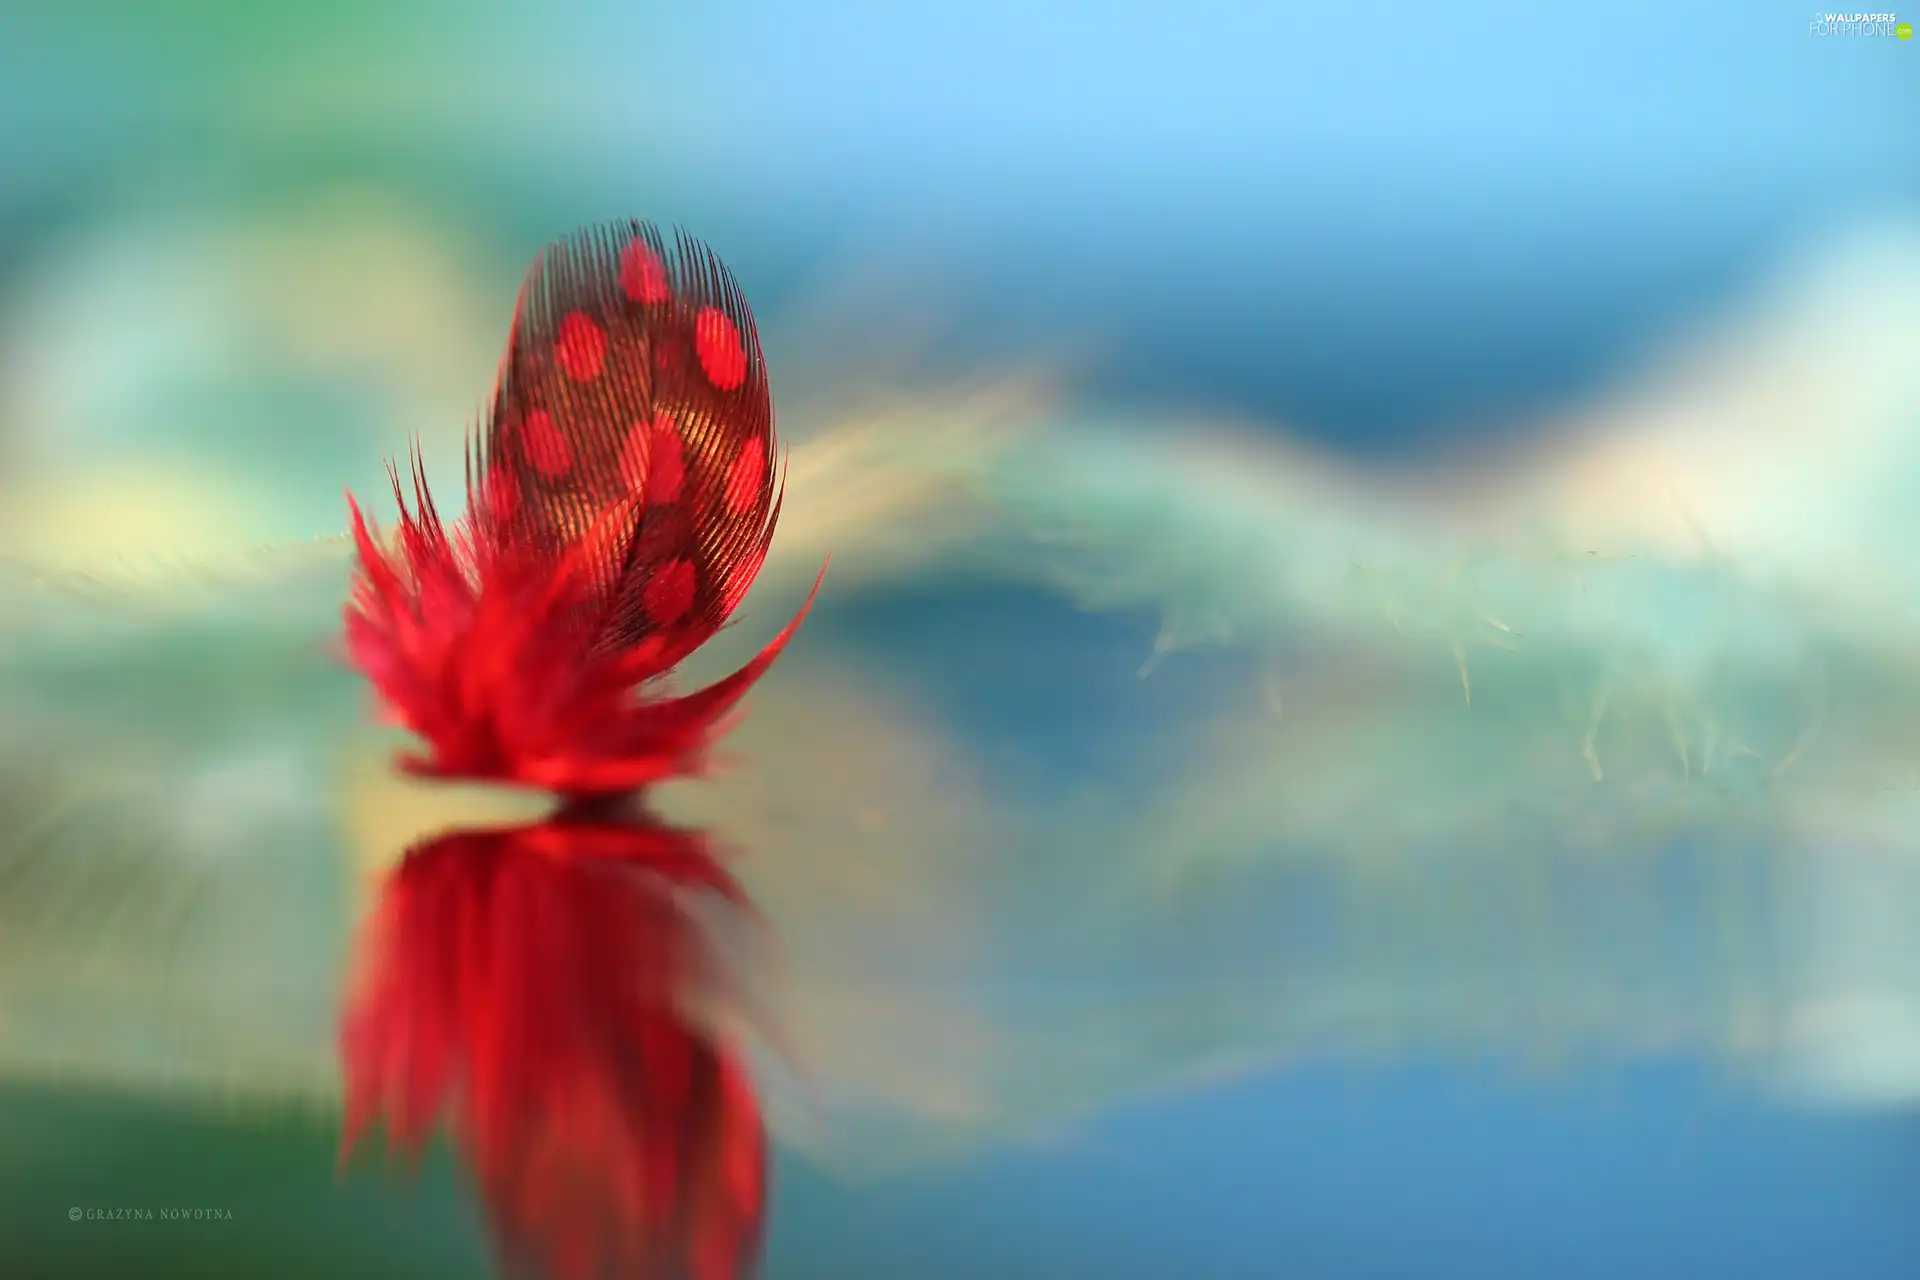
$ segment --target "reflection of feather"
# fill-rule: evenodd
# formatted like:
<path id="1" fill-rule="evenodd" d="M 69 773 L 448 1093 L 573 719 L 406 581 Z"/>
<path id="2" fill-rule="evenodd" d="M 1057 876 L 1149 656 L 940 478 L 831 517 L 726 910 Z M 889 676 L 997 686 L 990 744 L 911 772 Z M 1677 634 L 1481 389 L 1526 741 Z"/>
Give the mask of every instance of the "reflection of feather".
<path id="1" fill-rule="evenodd" d="M 506 1266 L 533 1274 L 742 1275 L 759 1253 L 766 1202 L 766 1134 L 737 1053 L 691 1011 L 730 1003 L 699 921 L 679 894 L 737 899 L 737 885 L 707 856 L 703 837 L 630 812 L 613 821 L 559 819 L 513 827 L 444 832 L 416 846 L 385 881 L 366 937 L 341 1039 L 347 1103 L 343 1153 L 378 1118 L 392 1147 L 417 1156 L 447 1111 L 485 1200 Z"/>
<path id="2" fill-rule="evenodd" d="M 1911 475 L 1916 368 L 1808 362 L 1790 420 L 1740 447 L 1772 453 L 1766 504 L 1697 507 L 1711 551 L 1598 496 L 1618 479 L 1578 450 L 1519 471 L 1484 466 L 1420 486 L 1306 461 L 1269 443 L 1206 444 L 1167 425 L 1127 432 L 1079 422 L 999 430 L 1031 414 L 985 393 L 938 432 L 911 418 L 817 437 L 794 452 L 781 540 L 738 628 L 715 639 L 716 670 L 765 638 L 832 549 L 835 585 L 777 680 L 758 694 L 709 793 L 668 791 L 667 807 L 754 851 L 739 870 L 779 939 L 780 1007 L 807 1077 L 806 1103 L 775 1096 L 774 1121 L 830 1159 L 887 1160 L 1044 1123 L 1117 1097 L 1280 1056 L 1459 1047 L 1595 1054 L 1679 1048 L 1824 1089 L 1911 1090 L 1920 1075 L 1890 1059 L 1900 1038 L 1855 1033 L 1912 1017 L 1920 944 L 1891 923 L 1920 902 L 1904 843 L 1917 814 L 1910 514 L 1893 478 Z M 346 917 L 340 817 L 362 868 L 471 803 L 383 780 L 356 693 L 320 650 L 344 585 L 344 563 L 328 550 L 284 573 L 126 611 L 8 586 L 3 673 L 11 867 L 45 874 L 26 832 L 54 830 L 69 791 L 111 783 L 119 808 L 89 803 L 74 865 L 37 892 L 80 893 L 83 867 L 146 865 L 154 893 L 75 897 L 81 927 L 10 932 L 0 1049 L 21 1067 L 70 1060 L 128 1081 L 227 1078 L 275 1091 L 325 1071 L 316 1045 Z M 248 787 L 249 844 L 166 831 L 169 798 L 275 759 L 307 789 Z M 1638 393 L 1606 429 L 1657 457 L 1678 456 L 1723 380 L 1670 395 L 1681 423 Z M 1803 495 L 1875 494 L 1843 546 L 1766 541 Z M 159 906 L 225 848 L 235 870 L 181 930 Z M 903 641 L 876 617 L 927 615 L 920 586 L 971 579 L 969 603 Z M 141 939 L 184 938 L 201 961 L 180 981 Z M 985 609 L 1048 612 L 1017 648 Z M 1138 614 L 1165 619 L 1159 662 L 1134 678 L 1155 647 Z M 1777 368 L 1781 353 L 1759 341 L 1748 363 Z M 994 750 L 1018 728 L 1021 754 Z"/>

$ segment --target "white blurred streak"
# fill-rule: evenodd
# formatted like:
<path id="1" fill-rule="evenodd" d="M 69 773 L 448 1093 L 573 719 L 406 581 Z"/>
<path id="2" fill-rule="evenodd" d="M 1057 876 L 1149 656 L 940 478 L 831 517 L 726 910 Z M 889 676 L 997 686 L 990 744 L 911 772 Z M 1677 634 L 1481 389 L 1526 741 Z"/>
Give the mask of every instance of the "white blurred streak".
<path id="1" fill-rule="evenodd" d="M 1723 322 L 1688 338 L 1614 396 L 1546 423 L 1545 442 L 1523 466 L 1497 469 L 1471 496 L 1477 518 L 1492 525 L 1520 513 L 1549 520 L 1569 539 L 1683 558 L 1715 552 L 1804 579 L 1871 574 L 1875 587 L 1920 585 L 1913 549 L 1920 526 L 1911 499 L 1920 480 L 1920 238 L 1908 224 L 1895 223 L 1862 230 L 1793 261 Z"/>

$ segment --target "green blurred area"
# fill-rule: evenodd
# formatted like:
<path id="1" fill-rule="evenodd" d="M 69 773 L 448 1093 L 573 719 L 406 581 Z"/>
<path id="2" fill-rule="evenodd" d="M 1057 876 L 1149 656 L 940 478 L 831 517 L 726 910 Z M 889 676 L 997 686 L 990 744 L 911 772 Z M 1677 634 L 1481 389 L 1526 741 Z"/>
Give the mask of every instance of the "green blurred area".
<path id="1" fill-rule="evenodd" d="M 345 1173 L 336 1175 L 337 1126 L 332 1116 L 258 1107 L 174 1106 L 82 1091 L 12 1083 L 0 1089 L 0 1228 L 6 1276 L 22 1280 L 59 1276 L 332 1277 L 462 1276 L 485 1273 L 484 1236 L 461 1190 L 449 1153 L 436 1147 L 413 1174 L 402 1166 L 383 1167 L 376 1138 Z M 199 1220 L 169 1215 L 209 1210 Z"/>

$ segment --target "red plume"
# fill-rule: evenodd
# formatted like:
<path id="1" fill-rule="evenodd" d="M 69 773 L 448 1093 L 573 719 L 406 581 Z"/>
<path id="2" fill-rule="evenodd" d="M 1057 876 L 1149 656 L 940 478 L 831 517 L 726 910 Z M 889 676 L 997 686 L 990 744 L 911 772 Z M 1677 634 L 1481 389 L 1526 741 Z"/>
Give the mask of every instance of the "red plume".
<path id="1" fill-rule="evenodd" d="M 572 796 L 619 792 L 699 770 L 717 723 L 777 657 L 800 623 L 797 616 L 749 666 L 706 690 L 681 698 L 662 697 L 654 683 L 720 629 L 745 595 L 766 556 L 779 508 L 771 398 L 753 320 L 725 268 L 700 244 L 681 236 L 671 256 L 650 226 L 591 230 L 550 247 L 529 273 L 487 425 L 469 461 L 468 509 L 451 531 L 443 525 L 415 457 L 411 511 L 394 470 L 401 525 L 392 547 L 383 546 L 353 503 L 358 567 L 345 619 L 347 651 L 371 682 L 389 717 L 422 738 L 427 750 L 400 760 L 408 772 L 527 785 Z"/>
<path id="2" fill-rule="evenodd" d="M 486 428 L 469 456 L 466 514 L 443 526 L 415 455 L 411 509 L 395 467 L 398 536 L 384 545 L 353 504 L 357 565 L 345 618 L 346 648 L 392 718 L 424 745 L 399 761 L 408 773 L 546 788 L 567 802 L 553 819 L 525 829 L 446 833 L 415 848 L 389 882 L 361 954 L 361 975 L 343 1025 L 348 1146 L 377 1117 L 400 1149 L 418 1149 L 449 1104 L 509 1264 L 560 1276 L 620 1273 L 731 1280 L 756 1259 L 766 1188 L 765 1140 L 754 1096 L 734 1050 L 687 1018 L 686 984 L 709 967 L 676 893 L 695 887 L 738 896 L 696 835 L 659 825 L 636 800 L 640 788 L 700 768 L 726 714 L 782 652 L 806 608 L 747 666 L 704 690 L 673 697 L 661 680 L 728 620 L 764 562 L 780 507 L 771 397 L 753 321 L 727 271 L 704 246 L 680 236 L 671 255 L 654 229 L 636 223 L 586 232 L 550 247 L 528 275 Z"/>

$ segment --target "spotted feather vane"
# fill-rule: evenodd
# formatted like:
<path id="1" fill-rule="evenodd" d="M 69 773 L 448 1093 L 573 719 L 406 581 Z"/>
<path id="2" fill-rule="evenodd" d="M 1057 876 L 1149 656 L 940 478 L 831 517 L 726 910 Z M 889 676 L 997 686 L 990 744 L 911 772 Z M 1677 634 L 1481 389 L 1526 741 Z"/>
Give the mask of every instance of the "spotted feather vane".
<path id="1" fill-rule="evenodd" d="M 410 774 L 522 785 L 577 798 L 623 792 L 700 769 L 718 723 L 777 658 L 806 613 L 806 608 L 748 665 L 705 689 L 674 697 L 656 683 L 726 624 L 764 563 L 780 507 L 773 411 L 767 375 L 752 317 L 728 271 L 705 245 L 677 233 L 671 250 L 651 225 L 631 222 L 587 230 L 549 247 L 533 265 L 523 289 L 490 413 L 469 454 L 466 514 L 451 528 L 442 523 L 415 454 L 410 510 L 397 467 L 392 474 L 400 512 L 397 538 L 384 545 L 356 503 L 351 509 L 359 562 L 345 620 L 348 654 L 373 684 L 387 715 L 425 743 L 398 762 Z"/>

